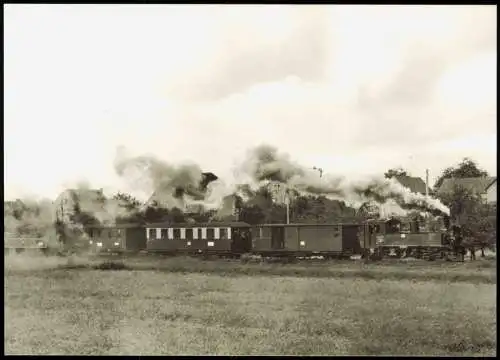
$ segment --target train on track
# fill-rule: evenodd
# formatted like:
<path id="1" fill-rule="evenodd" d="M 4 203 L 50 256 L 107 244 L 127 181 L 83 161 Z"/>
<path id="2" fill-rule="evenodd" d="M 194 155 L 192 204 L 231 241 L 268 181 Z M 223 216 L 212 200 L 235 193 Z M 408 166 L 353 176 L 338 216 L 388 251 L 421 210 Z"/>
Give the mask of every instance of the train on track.
<path id="1" fill-rule="evenodd" d="M 97 255 L 110 254 L 150 254 L 208 256 L 238 258 L 245 254 L 266 257 L 321 257 L 327 259 L 351 258 L 353 256 L 385 258 L 390 257 L 400 258 L 409 257 L 431 259 L 447 256 L 456 251 L 453 234 L 446 218 L 439 218 L 423 223 L 413 219 L 400 219 L 393 218 L 386 220 L 372 220 L 358 223 L 306 224 L 264 224 L 252 225 L 242 222 L 223 222 L 175 224 L 169 223 L 131 224 L 120 224 L 112 226 L 87 226 L 83 236 L 71 241 L 74 252 L 84 252 Z M 36 239 L 28 240 L 30 250 L 37 249 L 45 253 L 55 253 L 47 245 Z M 20 240 L 15 247 L 10 239 L 9 248 L 17 252 L 22 251 L 24 247 Z"/>
<path id="2" fill-rule="evenodd" d="M 322 257 L 326 259 L 347 258 L 358 255 L 362 257 L 395 257 L 399 258 L 410 257 L 430 259 L 446 256 L 455 250 L 453 246 L 453 236 L 451 236 L 445 219 L 441 218 L 431 223 L 422 224 L 415 220 L 393 219 L 386 220 L 374 220 L 361 223 L 309 224 L 264 224 L 252 225 L 242 222 L 181 224 L 163 223 L 153 223 L 145 225 L 132 224 L 111 226 L 95 226 L 87 229 L 88 239 L 88 250 L 95 254 L 132 254 L 137 253 L 177 255 L 232 257 L 237 258 L 245 254 L 256 255 L 264 257 Z"/>

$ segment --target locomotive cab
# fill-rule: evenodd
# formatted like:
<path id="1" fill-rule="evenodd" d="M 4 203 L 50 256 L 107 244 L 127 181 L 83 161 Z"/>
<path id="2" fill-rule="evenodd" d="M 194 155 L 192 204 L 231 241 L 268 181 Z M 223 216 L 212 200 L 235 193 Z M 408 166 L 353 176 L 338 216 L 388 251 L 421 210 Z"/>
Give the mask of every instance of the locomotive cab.
<path id="1" fill-rule="evenodd" d="M 375 244 L 378 251 L 384 255 L 399 257 L 434 258 L 442 251 L 445 244 L 445 237 L 443 234 L 444 223 L 443 219 L 433 219 L 416 216 L 417 217 L 399 218 L 392 218 L 385 221 L 381 229 L 380 233 L 375 236 L 377 240 Z"/>

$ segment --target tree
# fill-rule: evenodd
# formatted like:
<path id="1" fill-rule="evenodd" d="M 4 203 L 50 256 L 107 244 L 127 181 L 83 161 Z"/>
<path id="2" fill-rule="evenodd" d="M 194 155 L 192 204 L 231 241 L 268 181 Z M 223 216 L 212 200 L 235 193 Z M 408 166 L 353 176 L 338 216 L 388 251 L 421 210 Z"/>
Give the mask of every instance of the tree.
<path id="1" fill-rule="evenodd" d="M 353 218 L 357 215 L 355 209 L 348 206 L 342 201 L 328 199 L 324 196 L 300 195 L 296 190 L 291 190 L 290 194 L 291 202 L 289 207 L 290 213 L 290 222 L 297 223 L 322 223 L 340 221 L 338 219 Z M 263 187 L 255 192 L 248 192 L 250 198 L 245 202 L 240 200 L 237 205 L 240 220 L 252 224 L 265 223 L 284 223 L 286 220 L 286 205 L 274 202 L 270 191 L 267 187 Z"/>
<path id="2" fill-rule="evenodd" d="M 385 178 L 389 178 L 387 179 L 397 176 L 409 176 L 408 172 L 401 167 L 399 167 L 397 168 L 390 169 L 385 173 L 384 174 Z"/>
<path id="3" fill-rule="evenodd" d="M 133 210 L 137 210 L 141 207 L 142 203 L 134 197 L 128 194 L 120 192 L 117 192 L 113 197 L 114 200 L 118 200 L 122 206 L 123 206 L 128 209 L 127 210 L 131 211 Z"/>
<path id="4" fill-rule="evenodd" d="M 256 224 L 263 223 L 266 217 L 266 216 L 263 210 L 260 206 L 256 205 L 248 205 L 246 204 L 241 207 L 239 219 L 244 222 L 251 224 Z"/>
<path id="5" fill-rule="evenodd" d="M 268 223 L 285 223 L 286 221 L 286 207 L 285 205 L 277 204 L 273 204 L 270 208 L 266 209 L 265 214 L 265 222 Z"/>
<path id="6" fill-rule="evenodd" d="M 356 217 L 356 210 L 348 206 L 342 201 L 329 199 L 324 196 L 314 197 L 316 196 L 298 196 L 292 204 L 291 208 L 293 211 L 294 222 L 307 223 L 321 223 L 336 222 L 345 219 L 353 220 L 352 218 Z"/>
<path id="7" fill-rule="evenodd" d="M 185 223 L 186 221 L 185 215 L 182 210 L 176 207 L 175 207 L 171 209 L 170 214 L 170 221 L 173 223 Z"/>
<path id="8" fill-rule="evenodd" d="M 434 186 L 434 190 L 438 190 L 441 186 L 444 180 L 448 178 L 468 178 L 488 176 L 488 173 L 484 170 L 480 169 L 476 163 L 476 162 L 471 159 L 466 157 L 456 167 L 450 167 L 446 168 L 436 182 Z"/>
<path id="9" fill-rule="evenodd" d="M 461 226 L 465 239 L 465 244 L 471 247 L 478 246 L 482 249 L 482 256 L 484 256 L 484 247 L 491 247 L 496 241 L 496 216 L 492 216 L 492 210 L 490 205 L 484 203 L 479 195 L 474 194 L 472 190 L 463 187 L 456 184 L 451 193 L 442 195 L 442 202 L 450 208 L 450 216 L 453 223 Z"/>
<path id="10" fill-rule="evenodd" d="M 117 224 L 118 223 L 143 223 L 145 219 L 145 211 L 142 210 L 143 203 L 134 197 L 126 193 L 118 192 L 113 196 L 113 200 L 119 201 L 119 206 L 126 210 L 126 214 L 117 216 L 115 220 Z"/>
<path id="11" fill-rule="evenodd" d="M 143 217 L 145 222 L 150 223 L 169 221 L 170 219 L 170 213 L 168 209 L 160 207 L 158 207 L 156 202 L 153 202 L 143 210 Z"/>

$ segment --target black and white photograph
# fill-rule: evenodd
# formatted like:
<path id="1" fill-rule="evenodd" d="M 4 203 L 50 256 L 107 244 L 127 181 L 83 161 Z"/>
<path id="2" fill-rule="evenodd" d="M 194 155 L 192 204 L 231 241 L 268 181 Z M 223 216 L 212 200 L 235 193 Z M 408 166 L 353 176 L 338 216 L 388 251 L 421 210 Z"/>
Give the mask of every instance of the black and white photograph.
<path id="1" fill-rule="evenodd" d="M 245 355 L 346 356 L 409 356 L 496 357 L 497 340 L 497 5 L 191 4 L 34 4 L 4 3 L 4 351 L 6 355 L 237 356 Z"/>

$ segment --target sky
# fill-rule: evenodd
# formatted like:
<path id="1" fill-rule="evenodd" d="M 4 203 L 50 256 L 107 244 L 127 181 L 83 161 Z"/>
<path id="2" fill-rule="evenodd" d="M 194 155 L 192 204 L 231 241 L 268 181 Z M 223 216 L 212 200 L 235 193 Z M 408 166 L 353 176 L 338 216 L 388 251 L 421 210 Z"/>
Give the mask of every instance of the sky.
<path id="1" fill-rule="evenodd" d="M 229 178 L 249 148 L 265 143 L 275 146 L 306 167 L 322 167 L 325 173 L 356 177 L 382 173 L 398 165 L 425 179 L 425 169 L 429 169 L 431 185 L 446 167 L 458 164 L 464 156 L 470 157 L 491 174 L 496 175 L 496 25 L 496 6 L 462 6 L 234 5 L 80 5 L 4 4 L 4 196 L 9 199 L 31 195 L 54 198 L 64 189 L 84 179 L 93 187 L 114 191 L 127 185 L 114 172 L 113 163 L 117 147 L 124 145 L 132 155 L 152 154 L 172 164 L 194 162 L 223 178 Z"/>

